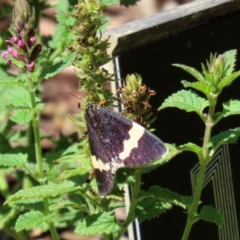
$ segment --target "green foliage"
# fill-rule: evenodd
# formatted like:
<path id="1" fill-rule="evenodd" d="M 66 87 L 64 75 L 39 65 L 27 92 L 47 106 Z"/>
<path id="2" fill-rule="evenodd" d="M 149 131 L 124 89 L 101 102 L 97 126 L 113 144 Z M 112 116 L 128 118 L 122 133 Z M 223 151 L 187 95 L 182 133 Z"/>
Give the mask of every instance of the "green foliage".
<path id="1" fill-rule="evenodd" d="M 234 129 L 230 129 L 226 131 L 222 132 L 215 136 L 211 137 L 210 142 L 210 143 L 214 150 L 215 150 L 222 144 L 232 144 L 236 143 L 240 135 L 240 128 L 236 128 Z"/>
<path id="2" fill-rule="evenodd" d="M 7 201 L 8 202 L 26 199 L 35 199 L 49 197 L 53 197 L 74 191 L 78 190 L 79 188 L 75 186 L 74 186 L 73 182 L 64 182 L 61 184 L 51 184 L 40 186 L 33 187 L 25 189 L 20 190 L 9 198 Z"/>
<path id="3" fill-rule="evenodd" d="M 116 174 L 114 187 L 111 193 L 103 198 L 99 198 L 97 184 L 92 169 L 88 140 L 81 131 L 81 142 L 76 134 L 69 136 L 60 136 L 59 140 L 49 136 L 44 136 L 39 129 L 40 112 L 43 108 L 44 104 L 41 99 L 41 82 L 54 76 L 64 69 L 72 64 L 82 71 L 76 71 L 77 76 L 81 78 L 81 89 L 88 92 L 87 101 L 83 101 L 83 111 L 88 101 L 105 105 L 112 105 L 116 99 L 111 91 L 104 88 L 104 84 L 110 81 L 114 81 L 111 74 L 102 66 L 111 59 L 106 50 L 109 46 L 109 42 L 98 34 L 106 19 L 102 14 L 104 7 L 117 3 L 117 0 L 105 0 L 100 3 L 94 0 L 80 1 L 76 7 L 70 1 L 62 0 L 56 4 L 56 18 L 58 22 L 54 35 L 50 38 L 43 38 L 36 33 L 36 42 L 26 50 L 21 49 L 18 45 L 13 43 L 9 33 L 2 33 L 6 45 L 1 38 L 1 50 L 5 51 L 5 60 L 19 67 L 19 72 L 17 76 L 10 73 L 9 66 L 6 61 L 0 60 L 0 91 L 3 101 L 0 102 L 0 192 L 2 201 L 0 207 L 0 228 L 7 232 L 14 232 L 16 239 L 28 239 L 31 230 L 40 228 L 44 231 L 49 230 L 53 239 L 60 239 L 55 228 L 76 227 L 75 232 L 80 235 L 102 234 L 104 239 L 118 240 L 133 220 L 138 218 L 140 222 L 161 216 L 174 206 L 182 208 L 187 214 L 187 224 L 184 232 L 189 232 L 193 224 L 200 219 L 222 226 L 223 218 L 217 210 L 210 206 L 204 206 L 199 210 L 199 206 L 205 171 L 216 151 L 221 144 L 229 144 L 236 143 L 240 135 L 240 128 L 224 130 L 216 136 L 212 136 L 212 129 L 221 119 L 240 114 L 240 99 L 231 99 L 223 103 L 221 112 L 215 112 L 215 107 L 218 102 L 218 98 L 224 88 L 232 84 L 240 74 L 235 68 L 236 62 L 236 50 L 230 50 L 220 55 L 212 54 L 205 67 L 202 63 L 202 73 L 187 65 L 177 64 L 173 65 L 186 71 L 195 78 L 196 82 L 182 81 L 183 87 L 191 87 L 194 91 L 180 90 L 167 98 L 158 109 L 172 107 L 189 112 L 196 112 L 206 126 L 203 136 L 203 145 L 199 146 L 194 143 L 190 142 L 177 146 L 173 144 L 166 144 L 170 151 L 162 158 L 157 160 L 151 164 L 138 169 L 119 169 Z M 198 157 L 200 168 L 197 181 L 196 192 L 191 196 L 183 196 L 166 188 L 158 186 L 152 186 L 146 191 L 141 190 L 141 173 L 148 173 L 173 159 L 177 155 L 185 151 L 190 151 Z M 129 103 L 134 102 L 129 115 L 139 114 L 143 125 L 149 125 L 156 119 L 144 108 L 138 110 L 140 97 L 145 104 L 155 92 L 142 85 L 142 77 L 136 74 L 128 77 L 129 81 L 124 85 L 125 89 L 124 98 Z M 10 33 L 27 40 L 32 27 L 39 24 L 38 18 L 29 7 L 26 1 L 22 0 L 23 6 L 19 7 L 19 0 L 16 7 Z M 119 222 L 116 218 L 113 210 L 125 206 L 123 195 L 126 183 L 132 188 L 132 196 L 129 211 L 125 220 Z M 46 138 L 56 146 L 53 150 L 46 153 L 42 150 L 41 140 Z M 72 121 L 86 129 L 86 124 L 83 120 L 84 111 Z M 35 12 L 40 15 L 48 6 L 44 1 L 36 7 Z M 41 46 L 43 50 L 30 57 L 35 60 L 32 67 L 29 56 L 36 50 L 36 46 Z M 129 7 L 135 4 L 137 0 L 124 0 L 119 3 Z M 23 55 L 6 53 L 8 44 Z M 8 14 L 12 8 L 4 4 L 1 16 Z M 29 9 L 26 14 L 22 13 L 22 9 Z M 184 233 L 182 240 L 186 240 L 188 236 Z M 10 186 L 9 178 L 13 180 Z M 19 27 L 23 28 L 19 34 Z"/>
<path id="4" fill-rule="evenodd" d="M 77 227 L 75 231 L 77 233 L 80 235 L 86 235 L 103 234 L 101 235 L 107 234 L 111 234 L 116 235 L 118 232 L 120 227 L 116 220 L 115 215 L 111 212 L 104 212 L 102 213 L 94 214 L 88 216 L 78 223 Z"/>
<path id="5" fill-rule="evenodd" d="M 222 225 L 223 227 L 224 221 L 224 220 L 221 213 L 216 209 L 212 206 L 203 206 L 201 209 L 200 213 L 198 217 L 203 220 L 208 222 L 213 223 L 221 227 Z"/>
<path id="6" fill-rule="evenodd" d="M 139 203 L 136 210 L 136 215 L 139 221 L 142 222 L 146 220 L 149 220 L 155 217 L 157 217 L 161 214 L 165 213 L 167 209 L 168 210 L 171 209 L 172 205 L 168 203 L 164 202 L 160 200 L 152 199 L 146 199 L 140 202 Z"/>
<path id="7" fill-rule="evenodd" d="M 160 107 L 159 110 L 161 110 L 168 107 L 175 107 L 188 112 L 196 112 L 203 120 L 204 118 L 202 110 L 205 108 L 208 106 L 208 101 L 205 99 L 192 92 L 184 90 L 182 90 L 172 95 L 166 99 Z"/>
<path id="8" fill-rule="evenodd" d="M 16 231 L 20 231 L 26 229 L 26 230 L 30 230 L 38 228 L 42 228 L 41 225 L 44 224 L 46 216 L 45 218 L 42 212 L 36 211 L 32 211 L 21 215 L 17 220 L 15 227 Z"/>
<path id="9" fill-rule="evenodd" d="M 240 135 L 240 129 L 238 128 L 226 130 L 215 136 L 211 136 L 212 129 L 221 119 L 239 114 L 240 105 L 238 100 L 230 100 L 223 104 L 223 110 L 220 112 L 215 112 L 215 108 L 217 104 L 219 96 L 225 87 L 227 87 L 232 84 L 235 79 L 240 75 L 240 71 L 235 71 L 236 54 L 236 50 L 230 50 L 220 55 L 214 54 L 210 54 L 210 60 L 206 62 L 206 66 L 202 63 L 202 73 L 191 67 L 180 64 L 174 64 L 174 66 L 181 68 L 196 78 L 196 82 L 190 82 L 186 80 L 181 81 L 184 87 L 189 87 L 202 93 L 207 97 L 204 99 L 197 94 L 188 91 L 182 90 L 167 98 L 159 109 L 163 109 L 167 107 L 175 107 L 188 112 L 195 111 L 204 122 L 206 127 L 205 129 L 202 147 L 198 146 L 193 143 L 188 143 L 177 147 L 181 151 L 190 151 L 196 154 L 198 158 L 200 166 L 195 193 L 194 193 L 192 202 L 188 207 L 188 213 L 187 222 L 182 236 L 182 240 L 187 240 L 191 229 L 193 225 L 197 220 L 201 219 L 221 226 L 223 223 L 223 218 L 219 211 L 210 206 L 203 206 L 199 214 L 197 214 L 201 193 L 203 189 L 204 177 L 207 167 L 217 149 L 223 144 L 231 144 L 236 143 Z M 205 113 L 201 112 L 208 106 Z"/>
<path id="10" fill-rule="evenodd" d="M 0 154 L 0 166 L 11 167 L 15 167 L 24 166 L 27 161 L 27 154 L 17 153 L 19 154 Z"/>

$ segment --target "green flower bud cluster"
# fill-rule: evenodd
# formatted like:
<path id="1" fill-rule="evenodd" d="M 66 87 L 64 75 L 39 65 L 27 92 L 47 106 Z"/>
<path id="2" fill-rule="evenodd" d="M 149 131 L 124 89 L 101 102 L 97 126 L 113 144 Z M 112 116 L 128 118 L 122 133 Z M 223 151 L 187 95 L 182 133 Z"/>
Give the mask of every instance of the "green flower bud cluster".
<path id="1" fill-rule="evenodd" d="M 126 81 L 124 85 L 118 89 L 118 92 L 122 94 L 122 98 L 120 99 L 124 106 L 125 107 L 122 113 L 136 122 L 140 124 L 145 127 L 149 127 L 151 123 L 156 119 L 154 118 L 153 117 L 153 113 L 151 105 L 149 103 L 150 98 L 156 94 L 155 90 L 150 90 L 147 86 L 142 84 L 142 80 L 141 76 L 136 74 L 132 74 L 127 76 Z"/>
<path id="2" fill-rule="evenodd" d="M 88 100 L 94 103 L 98 103 L 103 100 L 108 104 L 112 103 L 112 94 L 110 94 L 110 91 L 103 88 L 103 84 L 112 80 L 111 76 L 106 69 L 101 66 L 109 62 L 111 58 L 107 53 L 107 49 L 109 45 L 108 39 L 103 40 L 100 33 L 98 33 L 99 29 L 104 23 L 104 17 L 102 12 L 104 5 L 95 0 L 87 0 L 83 1 L 79 1 L 78 5 L 75 6 L 76 10 L 76 13 L 70 15 L 77 20 L 77 26 L 73 30 L 74 34 L 77 36 L 77 40 L 69 49 L 77 52 L 77 56 L 74 62 L 73 61 L 74 66 L 82 70 L 84 74 L 78 74 L 81 79 L 81 90 L 84 90 L 88 92 Z"/>
<path id="3" fill-rule="evenodd" d="M 216 93 L 220 90 L 218 85 L 226 76 L 228 66 L 226 64 L 226 60 L 224 55 L 221 55 L 217 56 L 217 54 L 212 54 L 210 55 L 210 59 L 211 60 L 207 61 L 207 66 L 205 66 L 202 64 L 203 73 L 205 78 L 206 79 L 208 84 L 212 86 L 215 90 L 215 94 Z"/>

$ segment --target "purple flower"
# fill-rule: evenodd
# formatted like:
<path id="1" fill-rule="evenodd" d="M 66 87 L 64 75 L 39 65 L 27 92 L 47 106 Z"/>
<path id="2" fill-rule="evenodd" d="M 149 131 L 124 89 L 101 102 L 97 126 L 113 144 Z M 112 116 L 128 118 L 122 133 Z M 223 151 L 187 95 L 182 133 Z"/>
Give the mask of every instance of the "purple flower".
<path id="1" fill-rule="evenodd" d="M 29 64 L 27 64 L 27 71 L 29 72 L 33 72 L 35 67 L 35 63 L 33 61 Z"/>

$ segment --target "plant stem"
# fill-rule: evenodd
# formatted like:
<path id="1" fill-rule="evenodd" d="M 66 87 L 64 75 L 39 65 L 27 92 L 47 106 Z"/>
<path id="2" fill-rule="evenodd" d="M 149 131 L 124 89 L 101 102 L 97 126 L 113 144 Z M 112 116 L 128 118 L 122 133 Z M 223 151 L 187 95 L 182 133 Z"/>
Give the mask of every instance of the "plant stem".
<path id="1" fill-rule="evenodd" d="M 206 121 L 205 122 L 206 126 L 205 130 L 203 144 L 201 157 L 200 155 L 199 158 L 200 167 L 197 179 L 197 183 L 194 194 L 193 198 L 193 202 L 188 210 L 188 215 L 187 220 L 183 234 L 181 239 L 183 240 L 187 240 L 189 236 L 192 227 L 196 220 L 195 214 L 197 214 L 198 206 L 200 199 L 203 187 L 205 174 L 207 168 L 207 164 L 208 164 L 210 160 L 208 156 L 209 154 L 209 149 L 205 146 L 209 143 L 213 126 L 214 126 L 214 122 L 213 118 L 218 97 L 218 95 L 213 95 L 208 99 L 209 101 L 209 109 Z"/>
<path id="2" fill-rule="evenodd" d="M 131 204 L 130 207 L 127 218 L 123 224 L 122 227 L 119 232 L 116 238 L 114 239 L 118 240 L 126 230 L 129 225 L 135 218 L 135 211 L 137 206 L 140 189 L 141 183 L 141 178 L 142 170 L 140 169 L 136 169 L 135 174 L 135 183 L 133 187 L 132 196 Z"/>
<path id="3" fill-rule="evenodd" d="M 38 168 L 39 178 L 40 185 L 44 185 L 45 183 L 43 168 L 43 160 L 41 146 L 40 136 L 39 117 L 38 111 L 35 111 L 32 117 L 32 125 L 34 136 L 35 151 L 37 164 Z M 31 102 L 31 106 L 33 110 L 36 110 L 35 91 L 36 91 L 32 79 L 28 75 L 28 82 Z M 47 224 L 50 226 L 49 227 L 53 240 L 59 240 L 59 238 L 56 230 L 53 224 L 51 222 Z M 43 198 L 44 210 L 44 215 L 50 214 L 49 213 L 49 205 L 48 200 L 47 198 Z"/>
<path id="4" fill-rule="evenodd" d="M 187 240 L 189 236 L 191 229 L 196 220 L 193 214 L 197 212 L 197 210 L 201 194 L 204 181 L 204 178 L 207 164 L 201 164 L 200 167 L 200 169 L 198 174 L 197 183 L 194 195 L 193 201 L 190 208 L 188 212 L 188 216 L 186 225 L 183 233 L 182 240 Z"/>

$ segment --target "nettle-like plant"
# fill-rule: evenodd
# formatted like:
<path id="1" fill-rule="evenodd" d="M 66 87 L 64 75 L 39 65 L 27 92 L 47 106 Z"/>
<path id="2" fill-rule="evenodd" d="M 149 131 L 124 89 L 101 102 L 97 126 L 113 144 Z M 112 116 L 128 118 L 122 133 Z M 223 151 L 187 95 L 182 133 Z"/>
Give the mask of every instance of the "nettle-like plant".
<path id="1" fill-rule="evenodd" d="M 174 205 L 181 207 L 187 212 L 187 221 L 182 240 L 188 239 L 192 225 L 200 219 L 222 225 L 223 220 L 219 212 L 211 206 L 200 207 L 200 200 L 206 168 L 220 144 L 236 142 L 240 132 L 240 128 L 232 129 L 211 137 L 211 129 L 223 118 L 240 113 L 240 100 L 231 100 L 223 104 L 223 112 L 214 112 L 218 98 L 224 87 L 228 86 L 240 75 L 240 71 L 234 72 L 236 50 L 229 51 L 221 55 L 212 55 L 206 66 L 202 65 L 202 74 L 190 67 L 174 64 L 192 74 L 198 81 L 191 83 L 183 80 L 184 87 L 191 87 L 205 94 L 204 98 L 190 91 L 182 90 L 166 99 L 159 110 L 169 107 L 176 107 L 189 112 L 196 112 L 206 126 L 203 145 L 199 146 L 191 142 L 177 147 L 168 143 L 169 152 L 166 156 L 147 166 L 137 169 L 122 168 L 116 172 L 114 189 L 103 198 L 99 197 L 91 161 L 84 114 L 88 102 L 111 107 L 117 99 L 125 106 L 123 114 L 148 128 L 155 119 L 148 101 L 156 93 L 143 84 L 140 75 L 129 75 L 122 87 L 118 89 L 121 94 L 121 99 L 116 98 L 110 90 L 104 87 L 109 82 L 114 80 L 112 75 L 102 66 L 112 59 L 106 52 L 109 45 L 108 39 L 102 39 L 99 31 L 107 20 L 101 15 L 105 5 L 95 0 L 80 1 L 73 7 L 66 1 L 61 0 L 57 5 L 57 15 L 58 25 L 52 40 L 39 38 L 37 28 L 41 11 L 50 6 L 43 1 L 33 1 L 33 7 L 26 0 L 17 0 L 10 29 L 10 34 L 5 34 L 7 50 L 2 51 L 0 79 L 2 97 L 0 119 L 1 123 L 0 132 L 0 228 L 7 232 L 15 239 L 30 239 L 30 232 L 38 227 L 45 231 L 49 230 L 53 239 L 60 239 L 57 229 L 74 226 L 76 234 L 83 235 L 101 234 L 105 240 L 117 240 L 122 236 L 131 222 L 137 218 L 141 222 L 164 213 Z M 40 140 L 46 137 L 40 133 L 39 122 L 39 115 L 44 106 L 40 98 L 42 80 L 54 76 L 63 69 L 71 65 L 75 66 L 77 76 L 81 79 L 81 91 L 87 92 L 87 99 L 81 102 L 81 113 L 72 118 L 74 122 L 82 127 L 79 131 L 79 138 L 61 136 L 59 140 L 48 137 L 57 146 L 51 152 L 43 153 Z M 192 151 L 198 156 L 200 167 L 197 183 L 193 197 L 185 197 L 158 186 L 153 186 L 147 191 L 141 190 L 141 174 L 150 172 L 184 151 Z M 123 222 L 116 219 L 114 210 L 125 206 L 123 187 L 127 183 L 132 189 L 132 200 L 126 218 Z M 9 65 L 18 65 L 18 73 L 14 75 L 8 72 Z M 17 131 L 12 129 L 17 123 L 26 127 Z M 3 42 L 1 48 L 6 47 Z"/>

